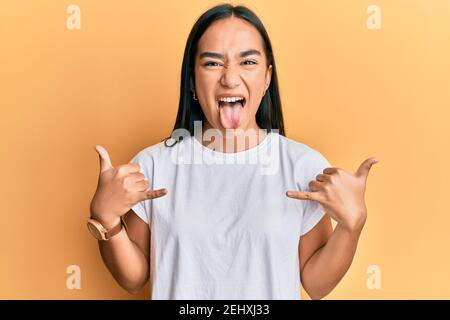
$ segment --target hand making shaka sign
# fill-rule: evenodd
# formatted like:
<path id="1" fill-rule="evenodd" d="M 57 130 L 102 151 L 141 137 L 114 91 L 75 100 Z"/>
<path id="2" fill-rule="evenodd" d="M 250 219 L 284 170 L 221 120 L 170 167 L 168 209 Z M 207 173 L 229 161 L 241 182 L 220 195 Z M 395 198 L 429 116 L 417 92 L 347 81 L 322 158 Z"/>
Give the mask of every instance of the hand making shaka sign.
<path id="1" fill-rule="evenodd" d="M 368 174 L 373 164 L 379 161 L 376 157 L 371 157 L 362 162 L 362 163 L 354 175 L 340 168 L 336 168 L 332 167 L 324 169 L 322 174 L 318 174 L 315 180 L 309 181 L 310 192 L 292 191 L 287 191 L 286 196 L 301 200 L 310 200 L 319 202 L 330 216 L 340 225 L 345 228 L 352 231 L 361 230 L 365 222 L 367 215 L 367 211 L 364 196 Z"/>

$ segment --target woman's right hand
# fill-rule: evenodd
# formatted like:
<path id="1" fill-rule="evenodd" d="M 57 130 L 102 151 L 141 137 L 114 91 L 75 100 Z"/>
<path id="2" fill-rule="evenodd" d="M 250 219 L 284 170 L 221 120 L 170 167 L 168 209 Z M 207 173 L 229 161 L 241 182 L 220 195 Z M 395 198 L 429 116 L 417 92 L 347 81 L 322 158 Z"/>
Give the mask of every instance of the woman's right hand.
<path id="1" fill-rule="evenodd" d="M 95 149 L 99 155 L 100 159 L 100 171 L 97 188 L 90 205 L 91 218 L 98 220 L 104 227 L 108 229 L 119 223 L 121 216 L 125 214 L 136 204 L 145 200 L 157 198 L 167 194 L 167 189 L 147 190 L 149 183 L 145 180 L 145 176 L 141 173 L 139 164 L 135 163 L 130 163 L 113 167 L 108 153 L 102 146 L 96 146 Z"/>

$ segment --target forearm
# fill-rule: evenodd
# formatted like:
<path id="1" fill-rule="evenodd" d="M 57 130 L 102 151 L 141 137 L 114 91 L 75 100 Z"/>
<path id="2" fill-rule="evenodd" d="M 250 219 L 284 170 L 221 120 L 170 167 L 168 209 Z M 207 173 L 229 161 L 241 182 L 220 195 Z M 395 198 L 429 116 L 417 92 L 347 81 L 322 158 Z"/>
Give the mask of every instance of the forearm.
<path id="1" fill-rule="evenodd" d="M 134 293 L 138 292 L 143 287 L 147 281 L 149 276 L 149 271 L 148 262 L 146 258 L 133 241 L 130 240 L 124 227 L 119 233 L 107 241 L 98 241 L 100 251 L 103 261 L 117 282 L 125 289 L 129 292 Z"/>
<path id="2" fill-rule="evenodd" d="M 326 245 L 314 253 L 311 257 L 305 264 L 301 273 L 302 285 L 312 299 L 320 299 L 330 293 L 343 277 L 348 270 L 352 262 L 355 253 L 362 228 L 352 231 L 342 227 L 338 224 L 332 234 Z"/>

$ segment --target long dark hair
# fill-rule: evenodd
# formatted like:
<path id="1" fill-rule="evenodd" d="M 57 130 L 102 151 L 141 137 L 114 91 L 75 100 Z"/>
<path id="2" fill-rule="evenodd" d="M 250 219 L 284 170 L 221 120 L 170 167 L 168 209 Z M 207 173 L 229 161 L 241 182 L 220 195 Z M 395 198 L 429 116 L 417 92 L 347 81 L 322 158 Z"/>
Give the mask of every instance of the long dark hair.
<path id="1" fill-rule="evenodd" d="M 267 59 L 267 66 L 272 65 L 272 73 L 270 85 L 261 101 L 260 105 L 256 114 L 256 122 L 260 128 L 265 129 L 269 132 L 273 129 L 277 129 L 280 135 L 285 135 L 280 96 L 278 82 L 276 66 L 271 43 L 266 30 L 261 21 L 254 12 L 244 6 L 234 6 L 230 4 L 221 4 L 210 9 L 201 15 L 193 26 L 186 43 L 182 65 L 181 75 L 179 107 L 173 131 L 180 129 L 185 129 L 189 131 L 191 135 L 194 135 L 194 121 L 204 121 L 205 117 L 198 100 L 194 100 L 190 90 L 190 79 L 195 83 L 195 70 L 194 66 L 196 53 L 199 40 L 208 27 L 217 20 L 233 16 L 240 18 L 252 24 L 259 32 L 263 40 L 264 48 Z"/>

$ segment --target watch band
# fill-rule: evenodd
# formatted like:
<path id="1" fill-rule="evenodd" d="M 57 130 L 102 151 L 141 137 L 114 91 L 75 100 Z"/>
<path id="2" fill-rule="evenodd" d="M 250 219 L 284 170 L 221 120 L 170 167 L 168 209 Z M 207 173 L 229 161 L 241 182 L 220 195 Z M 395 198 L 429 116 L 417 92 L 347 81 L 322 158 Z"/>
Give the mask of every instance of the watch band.
<path id="1" fill-rule="evenodd" d="M 112 238 L 112 237 L 120 232 L 122 228 L 122 219 L 118 224 L 110 229 L 108 229 L 104 228 L 107 230 L 104 235 L 105 236 L 105 240 L 108 240 Z"/>
<path id="2" fill-rule="evenodd" d="M 109 240 L 110 239 L 117 234 L 122 230 L 122 225 L 127 231 L 127 227 L 125 222 L 123 218 L 123 216 L 120 217 L 120 221 L 117 225 L 110 229 L 105 232 L 105 240 Z"/>
<path id="3" fill-rule="evenodd" d="M 93 236 L 98 240 L 108 240 L 110 239 L 117 234 L 122 230 L 122 226 L 124 227 L 127 232 L 128 230 L 127 226 L 125 222 L 122 215 L 122 217 L 120 217 L 120 222 L 115 226 L 109 229 L 107 229 L 97 220 L 93 218 L 92 217 L 88 219 L 87 225 L 88 229 L 92 236 Z"/>

